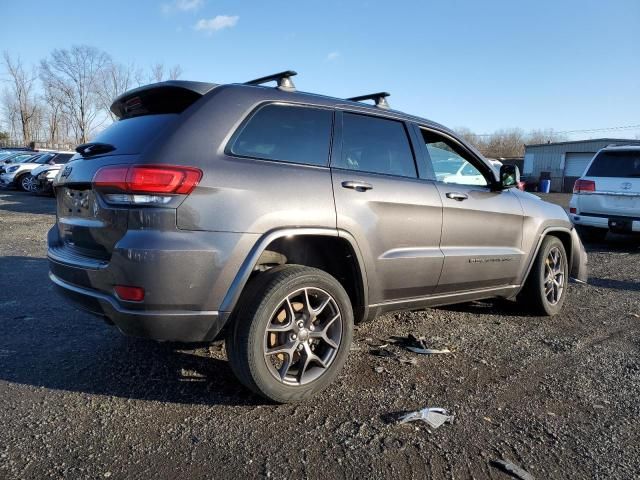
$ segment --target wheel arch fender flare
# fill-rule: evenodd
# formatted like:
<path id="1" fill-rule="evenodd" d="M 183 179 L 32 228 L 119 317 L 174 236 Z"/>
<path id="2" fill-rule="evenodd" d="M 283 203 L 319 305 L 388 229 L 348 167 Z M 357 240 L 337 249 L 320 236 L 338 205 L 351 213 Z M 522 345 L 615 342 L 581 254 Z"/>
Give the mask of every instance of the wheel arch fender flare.
<path id="1" fill-rule="evenodd" d="M 273 241 L 283 238 L 297 236 L 323 236 L 343 239 L 348 242 L 356 260 L 362 292 L 362 304 L 364 319 L 368 312 L 368 285 L 364 259 L 361 251 L 354 237 L 346 231 L 329 228 L 294 228 L 273 229 L 260 237 L 248 253 L 230 286 L 219 309 L 226 322 L 233 312 L 254 268 L 262 254 Z"/>
<path id="2" fill-rule="evenodd" d="M 527 264 L 521 283 L 521 290 L 524 285 L 529 275 L 534 262 L 538 254 L 543 241 L 547 236 L 560 233 L 564 238 L 560 237 L 567 251 L 568 267 L 569 273 L 571 277 L 581 282 L 586 282 L 587 278 L 586 265 L 586 252 L 575 229 L 561 226 L 550 226 L 545 228 L 539 233 L 535 248 L 529 258 Z"/>

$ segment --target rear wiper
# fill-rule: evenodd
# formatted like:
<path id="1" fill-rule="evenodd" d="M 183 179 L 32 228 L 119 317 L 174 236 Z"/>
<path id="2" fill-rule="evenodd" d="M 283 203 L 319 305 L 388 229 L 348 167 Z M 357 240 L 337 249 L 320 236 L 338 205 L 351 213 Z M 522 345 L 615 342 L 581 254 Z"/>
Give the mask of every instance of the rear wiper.
<path id="1" fill-rule="evenodd" d="M 91 156 L 110 152 L 116 149 L 116 147 L 110 144 L 105 143 L 93 142 L 82 144 L 76 147 L 75 151 L 79 153 L 83 157 L 89 157 Z"/>

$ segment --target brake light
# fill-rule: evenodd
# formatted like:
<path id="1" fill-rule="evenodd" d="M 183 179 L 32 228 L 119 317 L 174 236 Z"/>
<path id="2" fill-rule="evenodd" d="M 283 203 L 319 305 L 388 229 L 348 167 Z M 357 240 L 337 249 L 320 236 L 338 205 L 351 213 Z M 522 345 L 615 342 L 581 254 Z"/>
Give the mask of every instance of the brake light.
<path id="1" fill-rule="evenodd" d="M 160 165 L 141 165 L 127 166 L 115 165 L 101 168 L 95 174 L 93 180 L 93 186 L 97 189 L 104 191 L 106 199 L 113 203 L 165 204 L 172 200 L 172 195 L 187 195 L 191 193 L 202 177 L 202 170 L 191 167 Z"/>
<path id="2" fill-rule="evenodd" d="M 574 207 L 570 207 L 569 212 L 569 213 L 574 214 L 578 213 L 577 212 L 577 209 Z"/>
<path id="3" fill-rule="evenodd" d="M 595 192 L 596 188 L 595 182 L 591 180 L 577 179 L 574 185 L 573 193 L 577 193 L 578 194 L 584 192 Z"/>
<path id="4" fill-rule="evenodd" d="M 145 292 L 143 288 L 139 287 L 119 285 L 115 285 L 114 290 L 118 297 L 123 300 L 128 301 L 136 301 L 138 302 L 144 300 Z"/>

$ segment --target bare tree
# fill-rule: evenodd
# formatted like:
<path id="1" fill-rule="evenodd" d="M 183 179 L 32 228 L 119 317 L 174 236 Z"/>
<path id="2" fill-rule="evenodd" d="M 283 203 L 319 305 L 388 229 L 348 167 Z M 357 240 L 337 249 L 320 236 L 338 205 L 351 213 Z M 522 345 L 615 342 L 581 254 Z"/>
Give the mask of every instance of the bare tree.
<path id="1" fill-rule="evenodd" d="M 92 130 L 95 126 L 101 111 L 99 97 L 97 93 L 100 81 L 106 67 L 110 62 L 109 55 L 93 47 L 82 45 L 73 46 L 69 49 L 54 49 L 49 58 L 41 61 L 41 79 L 46 89 L 50 89 L 63 99 L 64 112 L 69 118 L 70 124 L 77 142 L 83 143 L 87 142 Z"/>
<path id="2" fill-rule="evenodd" d="M 183 72 L 183 71 L 180 65 L 175 65 L 169 70 L 168 77 L 169 80 L 175 80 L 179 79 Z"/>
<path id="3" fill-rule="evenodd" d="M 505 129 L 499 130 L 491 134 L 476 134 L 466 127 L 460 127 L 455 130 L 461 137 L 474 146 L 484 155 L 491 158 L 519 157 L 524 155 L 524 148 L 526 144 L 544 143 L 562 141 L 567 138 L 555 132 L 551 129 L 543 130 L 536 130 L 526 133 L 521 129 L 517 128 Z"/>
<path id="4" fill-rule="evenodd" d="M 37 98 L 35 92 L 35 82 L 38 76 L 34 73 L 30 73 L 25 70 L 20 59 L 12 59 L 8 52 L 3 52 L 3 62 L 6 72 L 9 77 L 9 87 L 3 98 L 5 110 L 7 115 L 11 120 L 12 126 L 17 132 L 15 121 L 19 121 L 19 133 L 26 145 L 33 140 L 37 130 L 36 124 L 38 109 Z"/>
<path id="5" fill-rule="evenodd" d="M 128 90 L 140 84 L 141 74 L 140 69 L 131 64 L 123 64 L 110 62 L 105 68 L 98 85 L 97 94 L 99 98 L 101 108 L 110 116 L 111 120 L 116 120 L 115 115 L 110 111 L 110 107 L 114 99 Z"/>
<path id="6" fill-rule="evenodd" d="M 167 73 L 166 68 L 163 63 L 157 63 L 151 66 L 150 71 L 149 81 L 154 82 L 160 82 L 166 79 L 169 80 L 175 80 L 179 78 L 183 73 L 182 69 L 180 65 L 176 65 L 169 69 Z"/>

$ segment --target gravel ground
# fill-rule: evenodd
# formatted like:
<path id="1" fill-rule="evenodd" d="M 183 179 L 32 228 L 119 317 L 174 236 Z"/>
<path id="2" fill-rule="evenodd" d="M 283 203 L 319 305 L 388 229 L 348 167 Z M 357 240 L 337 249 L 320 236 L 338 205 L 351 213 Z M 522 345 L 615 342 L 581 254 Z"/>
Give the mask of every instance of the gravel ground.
<path id="1" fill-rule="evenodd" d="M 606 244 L 589 246 L 591 285 L 571 284 L 563 315 L 544 319 L 521 313 L 509 302 L 487 302 L 383 316 L 358 328 L 349 362 L 336 384 L 306 404 L 276 406 L 246 392 L 233 378 L 220 343 L 198 349 L 126 338 L 100 320 L 70 308 L 53 293 L 47 278 L 44 235 L 54 220 L 54 200 L 0 190 L 0 478 L 298 478 L 509 478 L 489 462 L 506 458 L 538 478 L 637 478 L 640 474 L 640 242 L 637 238 L 613 237 Z M 371 356 L 369 346 L 409 332 L 427 336 L 430 346 L 451 348 L 453 354 L 421 357 L 391 345 L 395 359 Z M 429 406 L 448 408 L 456 419 L 434 431 L 423 424 L 396 425 L 396 414 Z M 399 357 L 415 357 L 417 365 L 401 363 Z"/>

